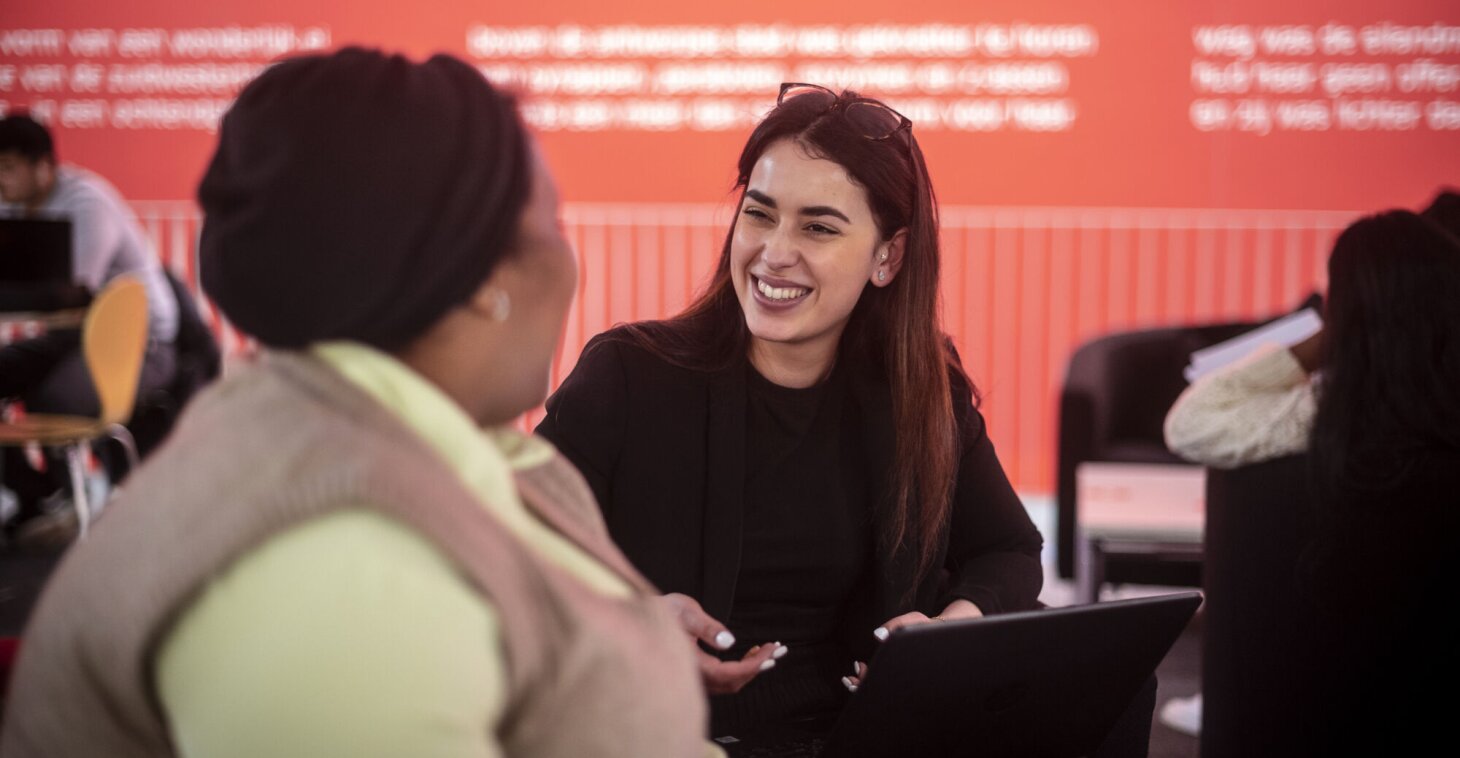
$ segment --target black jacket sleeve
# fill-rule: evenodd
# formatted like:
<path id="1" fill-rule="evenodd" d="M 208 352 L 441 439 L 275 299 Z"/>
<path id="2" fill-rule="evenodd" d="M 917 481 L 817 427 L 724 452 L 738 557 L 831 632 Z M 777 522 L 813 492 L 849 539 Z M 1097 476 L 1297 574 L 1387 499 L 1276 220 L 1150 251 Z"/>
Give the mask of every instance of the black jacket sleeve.
<path id="1" fill-rule="evenodd" d="M 586 345 L 575 368 L 546 403 L 546 414 L 535 431 L 553 444 L 584 475 L 601 507 L 606 508 L 610 502 L 610 492 L 626 435 L 626 378 L 618 342 L 599 335 Z"/>
<path id="2" fill-rule="evenodd" d="M 986 614 L 1035 608 L 1043 579 L 1040 557 L 1043 540 L 1006 476 L 988 436 L 985 421 L 973 403 L 972 391 L 959 371 L 952 379 L 953 411 L 956 417 L 959 440 L 958 474 L 951 502 L 947 567 L 951 574 L 946 602 L 959 597 L 975 603 Z"/>

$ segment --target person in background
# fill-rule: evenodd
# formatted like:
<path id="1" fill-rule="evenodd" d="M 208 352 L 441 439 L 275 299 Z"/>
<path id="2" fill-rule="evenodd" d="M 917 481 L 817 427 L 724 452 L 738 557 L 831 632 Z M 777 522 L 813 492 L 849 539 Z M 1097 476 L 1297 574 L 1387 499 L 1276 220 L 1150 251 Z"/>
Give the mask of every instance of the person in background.
<path id="1" fill-rule="evenodd" d="M 72 229 L 72 271 L 75 282 L 94 294 L 117 276 L 130 275 L 142 281 L 147 296 L 149 340 L 138 387 L 139 395 L 165 386 L 173 379 L 176 356 L 173 343 L 178 330 L 178 304 L 161 265 L 124 200 L 109 182 L 84 168 L 60 163 L 48 128 L 22 113 L 0 118 L 0 215 L 71 221 Z M 94 416 L 100 413 L 99 402 L 81 351 L 78 330 L 65 330 L 0 347 L 0 400 L 20 398 L 28 412 Z M 60 486 L 61 477 L 46 477 L 31 471 L 19 451 L 7 449 L 3 470 L 5 483 L 19 494 L 23 518 L 36 515 L 38 500 Z M 47 467 L 64 473 L 64 464 Z M 72 511 L 64 509 L 58 513 L 68 518 Z"/>
<path id="2" fill-rule="evenodd" d="M 264 345 L 264 353 L 194 399 L 167 443 L 137 472 L 88 538 L 68 552 L 32 615 L 19 656 L 0 745 L 3 756 L 682 756 L 706 754 L 705 705 L 690 646 L 673 612 L 610 542 L 589 489 L 571 466 L 543 441 L 513 432 L 509 422 L 541 402 L 576 281 L 575 259 L 560 229 L 556 188 L 511 98 L 491 86 L 466 62 L 440 55 L 423 63 L 353 48 L 277 62 L 246 87 L 222 121 L 218 146 L 197 193 L 204 214 L 199 261 L 205 289 L 233 323 Z"/>
<path id="3" fill-rule="evenodd" d="M 1437 639 L 1430 610 L 1434 599 L 1445 595 L 1456 579 L 1448 543 L 1460 524 L 1456 472 L 1460 472 L 1460 261 L 1460 237 L 1455 236 L 1459 197 L 1447 190 L 1423 214 L 1394 210 L 1358 220 L 1339 235 L 1329 261 L 1329 289 L 1322 332 L 1289 349 L 1273 347 L 1196 381 L 1176 402 L 1166 420 L 1167 445 L 1183 457 L 1212 467 L 1231 468 L 1297 453 L 1308 452 L 1317 507 L 1317 532 L 1301 563 L 1310 597 L 1293 599 L 1309 608 L 1326 640 L 1313 646 L 1314 669 L 1332 677 L 1321 689 L 1334 699 L 1326 723 L 1352 723 L 1343 740 L 1391 746 L 1440 724 L 1447 714 L 1423 711 L 1406 692 L 1451 687 L 1458 668 L 1448 639 Z M 1199 697 L 1168 702 L 1161 719 L 1184 732 L 1199 730 L 1202 703 Z M 1355 617 L 1351 605 L 1360 598 L 1365 610 Z"/>
<path id="4" fill-rule="evenodd" d="M 699 623 L 689 625 L 716 654 L 701 653 L 701 669 L 711 695 L 712 732 L 720 736 L 835 713 L 858 684 L 875 643 L 901 627 L 1035 608 L 1042 581 L 1041 538 L 1006 478 L 977 407 L 978 394 L 940 326 L 937 210 L 930 180 L 910 121 L 879 101 L 808 85 L 786 84 L 773 111 L 752 132 L 738 160 L 739 208 L 705 293 L 673 319 L 623 325 L 590 340 L 572 373 L 549 401 L 539 431 L 575 462 L 597 494 L 612 534 L 631 559 Z M 1130 729 L 1144 754 L 1151 708 L 1146 702 L 1143 722 Z"/>
<path id="5" fill-rule="evenodd" d="M 1460 578 L 1452 546 L 1460 527 L 1460 296 L 1460 238 L 1408 211 L 1393 211 L 1361 220 L 1342 233 L 1330 258 L 1326 323 L 1317 365 L 1316 405 L 1308 449 L 1316 508 L 1316 532 L 1300 563 L 1321 644 L 1314 647 L 1324 690 L 1332 694 L 1323 723 L 1349 725 L 1334 734 L 1335 746 L 1361 754 L 1419 754 L 1450 737 L 1454 702 L 1448 696 L 1460 674 L 1460 659 L 1440 608 Z"/>

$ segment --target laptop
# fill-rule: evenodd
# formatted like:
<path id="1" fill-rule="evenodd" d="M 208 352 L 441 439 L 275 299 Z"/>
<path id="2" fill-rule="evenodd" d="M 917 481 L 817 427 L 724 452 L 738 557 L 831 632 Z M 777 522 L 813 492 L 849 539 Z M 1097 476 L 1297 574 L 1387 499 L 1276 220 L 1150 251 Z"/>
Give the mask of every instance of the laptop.
<path id="1" fill-rule="evenodd" d="M 865 756 L 1029 756 L 1035 758 L 1073 758 L 1092 754 L 1138 693 L 1201 604 L 1200 592 L 1187 592 L 1156 597 L 999 615 L 985 618 L 920 625 L 899 630 L 879 646 L 862 683 L 828 731 L 824 723 L 778 727 L 763 734 L 718 736 L 714 739 L 733 757 L 809 755 L 818 758 L 859 758 Z"/>
<path id="2" fill-rule="evenodd" d="M 41 311 L 83 306 L 90 300 L 85 288 L 73 282 L 72 223 L 68 220 L 0 217 L 0 311 Z"/>

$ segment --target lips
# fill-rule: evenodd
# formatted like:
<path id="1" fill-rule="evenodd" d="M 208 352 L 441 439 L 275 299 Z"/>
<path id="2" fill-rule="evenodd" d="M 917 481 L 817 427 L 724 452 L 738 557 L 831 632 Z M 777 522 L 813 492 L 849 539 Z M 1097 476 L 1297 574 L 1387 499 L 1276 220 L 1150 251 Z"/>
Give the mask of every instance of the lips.
<path id="1" fill-rule="evenodd" d="M 788 283 L 777 282 L 780 286 L 774 286 L 766 281 L 750 273 L 751 286 L 761 301 L 776 305 L 785 305 L 794 303 L 804 299 L 812 289 Z"/>

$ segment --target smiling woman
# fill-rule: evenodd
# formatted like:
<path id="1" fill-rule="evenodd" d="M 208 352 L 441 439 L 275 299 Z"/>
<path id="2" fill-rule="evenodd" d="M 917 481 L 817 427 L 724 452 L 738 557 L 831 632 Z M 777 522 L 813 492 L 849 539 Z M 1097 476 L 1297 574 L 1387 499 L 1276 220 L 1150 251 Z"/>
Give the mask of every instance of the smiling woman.
<path id="1" fill-rule="evenodd" d="M 815 157 L 793 140 L 784 139 L 772 145 L 755 164 L 731 241 L 732 281 L 751 336 L 751 360 L 766 377 L 784 386 L 805 387 L 820 382 L 855 306 L 867 284 L 886 286 L 900 261 L 903 233 L 884 242 L 863 190 L 851 180 L 845 169 L 831 160 Z"/>
<path id="2" fill-rule="evenodd" d="M 776 107 L 752 133 L 739 159 L 740 204 L 714 275 L 701 298 L 671 320 L 624 325 L 590 341 L 573 373 L 549 402 L 540 431 L 581 469 L 595 491 L 616 542 L 660 589 L 672 593 L 688 631 L 706 644 L 699 663 L 711 700 L 713 733 L 723 735 L 838 711 L 877 641 L 901 626 L 1034 607 L 1041 583 L 1040 538 L 1003 473 L 976 406 L 978 396 L 938 323 L 939 260 L 936 211 L 931 184 L 910 121 L 878 101 L 808 85 L 786 84 Z"/>

